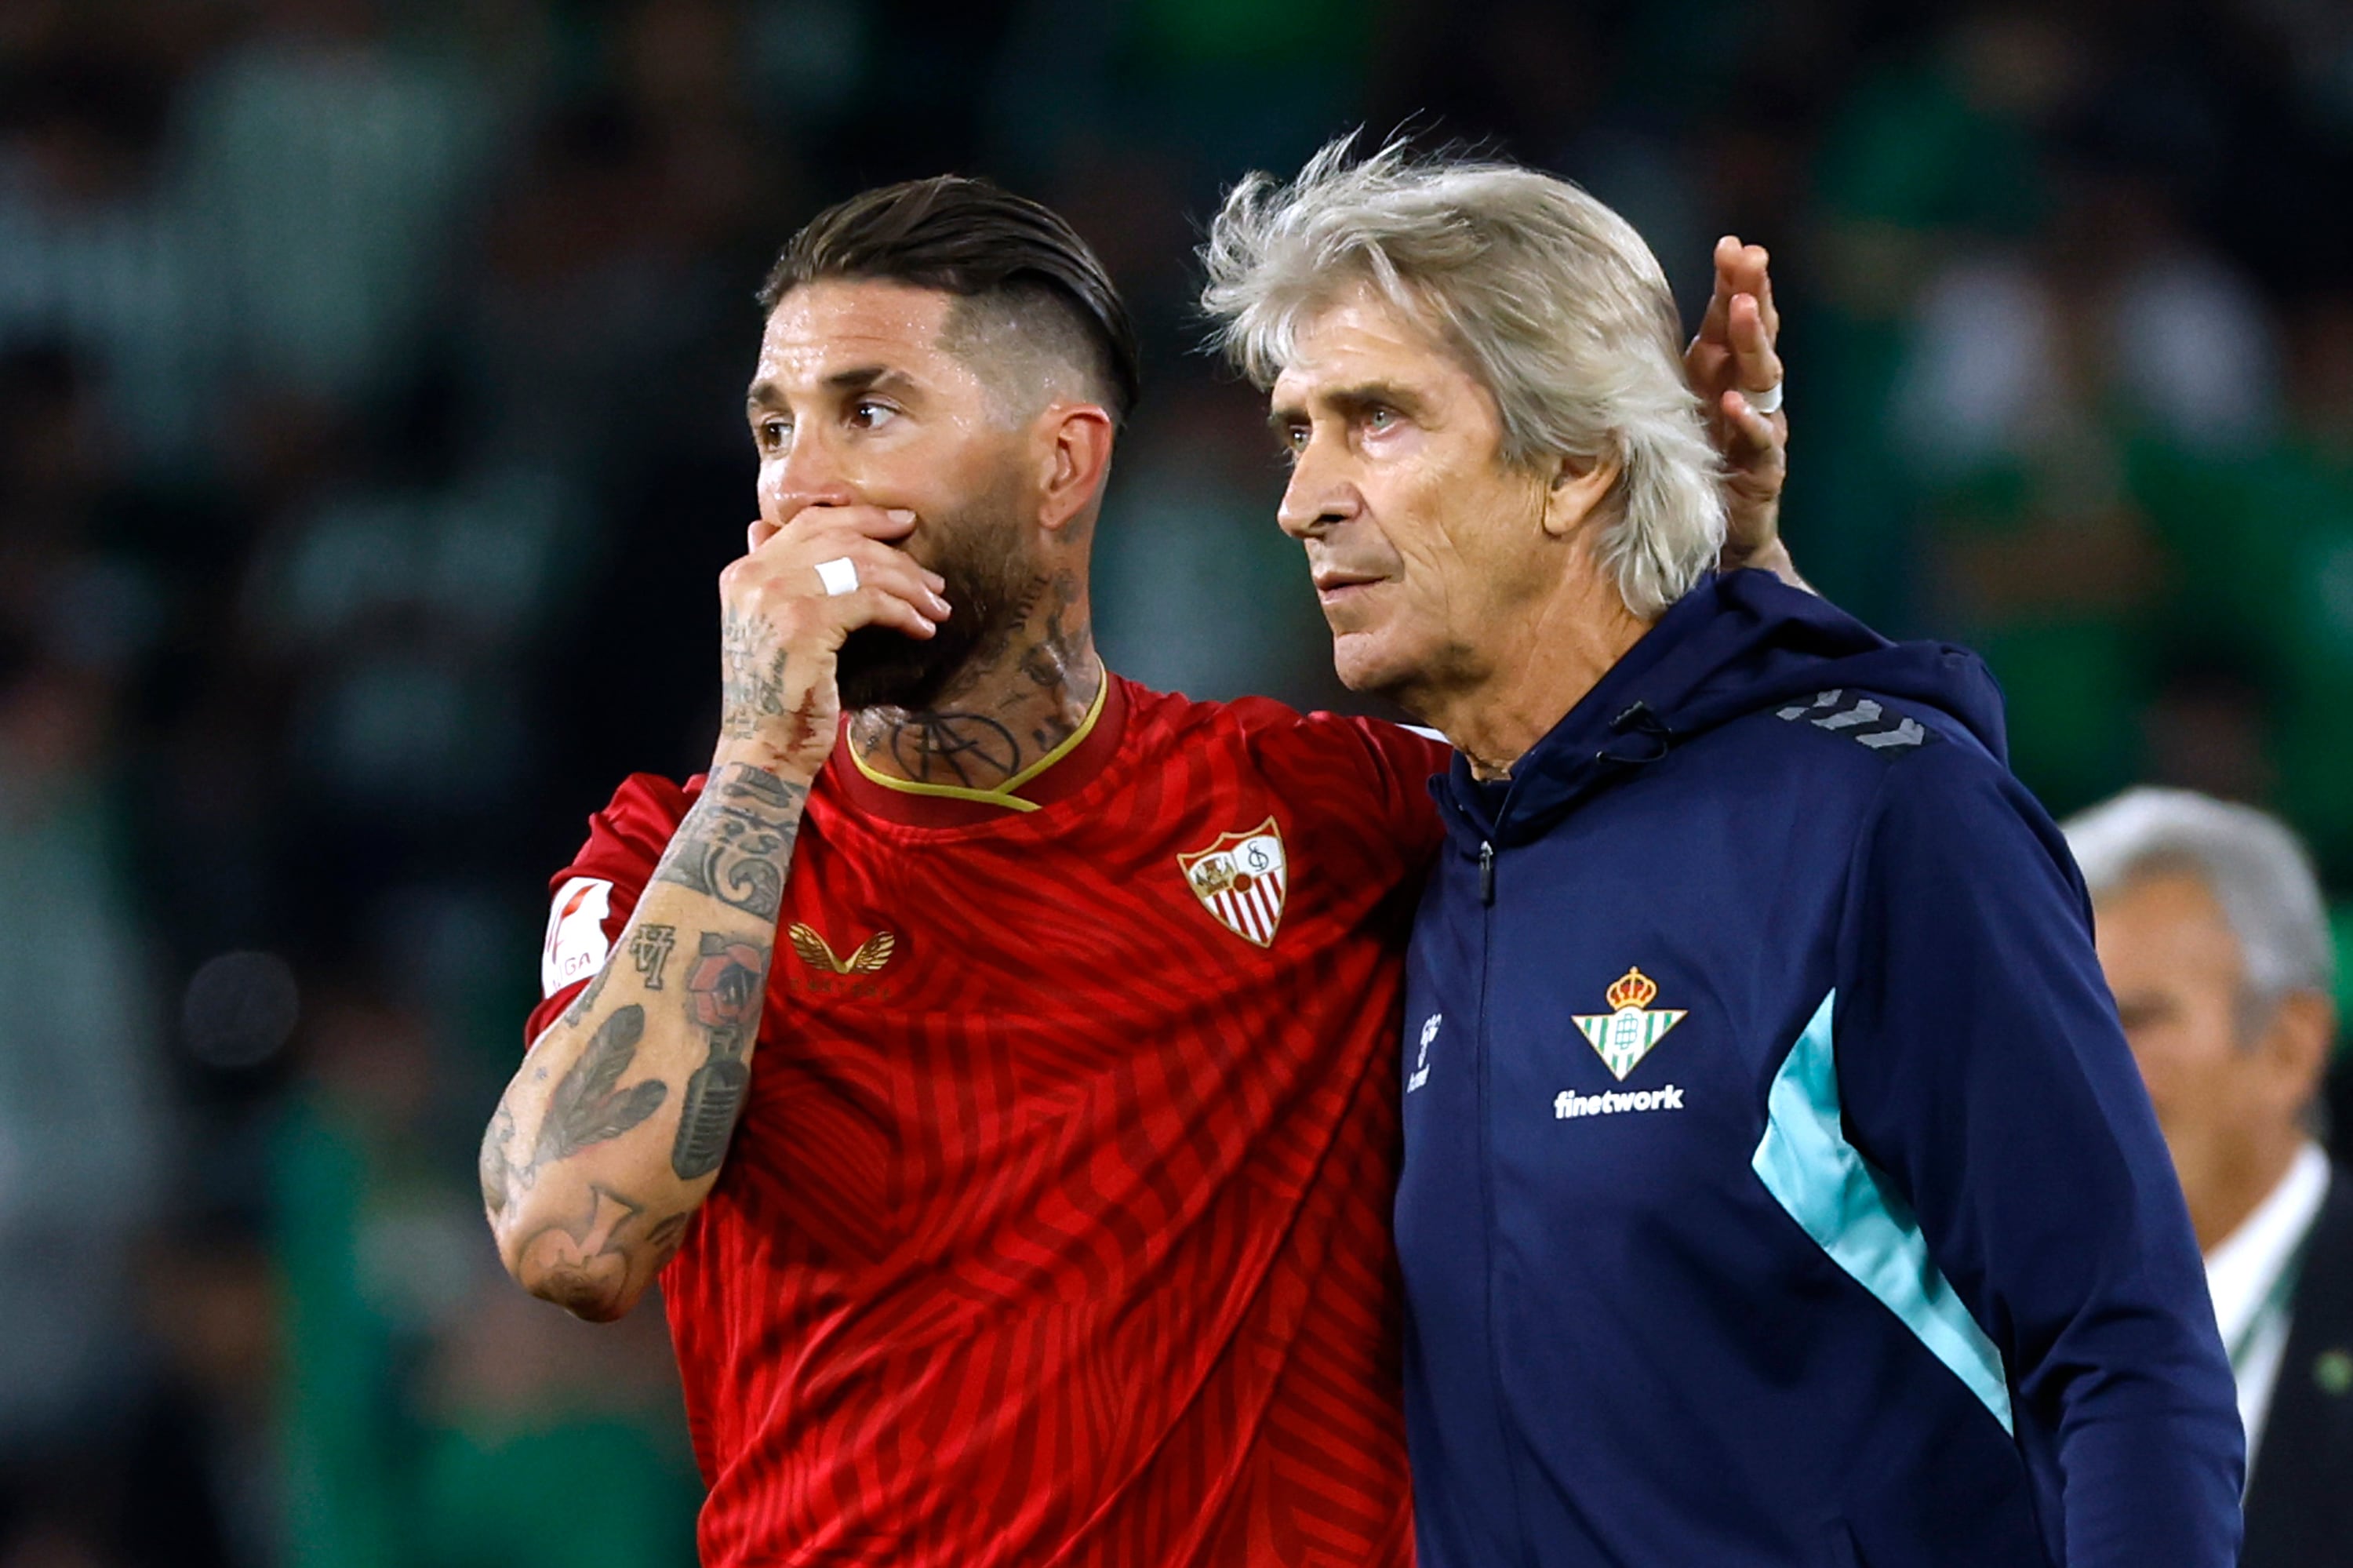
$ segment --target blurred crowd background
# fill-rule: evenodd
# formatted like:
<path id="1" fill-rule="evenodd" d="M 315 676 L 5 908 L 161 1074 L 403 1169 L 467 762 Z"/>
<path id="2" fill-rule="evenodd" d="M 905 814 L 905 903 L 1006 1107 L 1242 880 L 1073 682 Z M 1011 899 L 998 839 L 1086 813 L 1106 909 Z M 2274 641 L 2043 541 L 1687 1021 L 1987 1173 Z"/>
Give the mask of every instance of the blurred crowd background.
<path id="1" fill-rule="evenodd" d="M 1107 653 L 1129 675 L 1195 694 L 1342 702 L 1295 552 L 1270 522 L 1281 473 L 1257 399 L 1198 354 L 1191 247 L 1222 185 L 1356 124 L 1474 140 L 1579 179 L 1638 223 L 1695 313 L 1719 232 L 1773 248 L 1795 432 L 1786 531 L 1816 584 L 1886 630 L 1975 643 L 2006 683 L 2018 771 L 2060 813 L 2146 779 L 2272 805 L 2306 834 L 2338 899 L 2353 891 L 2353 10 L 2337 0 L 2066 0 L 1929 6 L 1844 0 L 0 0 L 0 1568 L 687 1564 L 697 1493 L 658 1313 L 595 1330 L 523 1298 L 497 1269 L 473 1191 L 472 1148 L 522 1043 L 548 876 L 624 772 L 695 770 L 713 717 L 714 578 L 754 511 L 740 398 L 760 324 L 751 295 L 776 248 L 819 206 L 870 183 L 944 170 L 987 173 L 1060 207 L 1102 251 L 1146 326 L 1149 380 L 1103 533 L 1098 600 Z"/>

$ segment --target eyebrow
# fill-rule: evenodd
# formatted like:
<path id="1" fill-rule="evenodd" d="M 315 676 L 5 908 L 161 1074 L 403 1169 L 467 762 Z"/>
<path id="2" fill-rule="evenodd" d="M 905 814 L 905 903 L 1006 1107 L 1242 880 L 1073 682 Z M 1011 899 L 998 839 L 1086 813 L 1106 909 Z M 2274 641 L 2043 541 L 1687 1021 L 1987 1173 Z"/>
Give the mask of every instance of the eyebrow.
<path id="1" fill-rule="evenodd" d="M 881 364 L 849 367 L 827 376 L 820 385 L 829 392 L 847 395 L 880 390 L 906 394 L 918 389 L 914 379 L 902 371 Z M 783 408 L 788 400 L 775 382 L 764 378 L 754 382 L 746 391 L 747 408 Z"/>
<path id="2" fill-rule="evenodd" d="M 1355 417 L 1374 407 L 1385 407 L 1413 418 L 1420 416 L 1426 409 L 1426 400 L 1416 392 L 1394 383 L 1377 381 L 1324 390 L 1314 395 L 1311 401 L 1331 408 L 1345 416 Z M 1307 408 L 1298 404 L 1286 404 L 1271 409 L 1268 422 L 1277 432 L 1308 418 Z"/>

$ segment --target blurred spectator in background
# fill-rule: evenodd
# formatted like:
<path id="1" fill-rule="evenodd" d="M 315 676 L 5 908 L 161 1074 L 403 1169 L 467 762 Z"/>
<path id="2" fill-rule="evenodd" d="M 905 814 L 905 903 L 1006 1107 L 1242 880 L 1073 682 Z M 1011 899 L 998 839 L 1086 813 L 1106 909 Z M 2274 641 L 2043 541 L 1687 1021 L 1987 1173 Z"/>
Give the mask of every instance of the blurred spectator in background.
<path id="1" fill-rule="evenodd" d="M 2072 819 L 2064 828 L 2095 903 L 2100 956 L 2137 1059 L 2152 1095 L 2205 1257 L 2217 1320 L 2230 1353 L 2250 1458 L 2243 1563 L 2250 1568 L 2341 1568 L 2353 1561 L 2353 1178 L 2333 1166 L 2317 1139 L 2320 1083 L 2337 1032 L 2333 955 L 2318 885 L 2302 848 L 2285 825 L 2256 810 L 2179 789 L 2138 788 Z"/>
<path id="2" fill-rule="evenodd" d="M 1092 589 L 1105 619 L 1119 629 L 1103 643 L 1107 664 L 1148 685 L 1219 701 L 1273 688 L 1325 694 L 1324 705 L 1345 695 L 1333 676 L 1320 615 L 1312 598 L 1298 591 L 1297 547 L 1263 515 L 1263 478 L 1280 473 L 1261 402 L 1237 386 L 1207 379 L 1157 391 L 1170 404 L 1113 481 L 1121 504 L 1121 526 L 1106 531 L 1098 548 Z"/>
<path id="3" fill-rule="evenodd" d="M 206 395 L 221 371 L 234 316 L 216 289 L 206 229 L 176 184 L 169 152 L 172 73 L 181 65 L 174 28 L 38 27 L 37 5 L 27 11 L 31 46 L 0 58 L 0 349 L 30 344 L 62 344 L 102 388 L 110 415 L 139 421 L 145 456 L 191 458 L 204 431 Z"/>
<path id="4" fill-rule="evenodd" d="M 119 823 L 104 777 L 111 696 L 103 675 L 74 665 L 48 647 L 0 644 L 0 907 L 11 912 L 0 949 L 0 1255 L 10 1260 L 0 1275 L 0 1509 L 103 1509 L 85 1483 L 112 1450 L 140 1392 L 139 1369 L 121 1354 L 132 1331 L 135 1243 L 156 1211 L 162 1160 L 160 1064 L 153 1024 L 153 991 L 122 874 Z"/>
<path id="5" fill-rule="evenodd" d="M 2188 785 L 2204 783 L 2192 770 L 2221 768 L 2228 794 L 2274 801 L 2302 829 L 2330 883 L 2353 883 L 2353 304 L 2337 289 L 2314 289 L 2287 302 L 2284 335 L 2287 368 L 2284 416 L 2257 443 L 2221 452 L 2179 454 L 2165 464 L 2154 514 L 2179 569 L 2163 614 L 2168 637 L 2202 644 L 2206 664 L 2230 667 L 2232 692 L 2213 716 L 2232 728 L 2200 748 L 2150 758 L 2161 777 Z M 2227 770 L 2250 765 L 2263 771 L 2233 780 Z"/>
<path id="6" fill-rule="evenodd" d="M 282 1302 L 284 1521 L 288 1563 L 328 1568 L 491 1568 L 541 1563 L 615 1568 L 689 1561 L 698 1490 L 683 1447 L 659 1436 L 679 1403 L 658 1325 L 620 1332 L 609 1345 L 559 1314 L 514 1309 L 495 1259 L 479 1246 L 461 1169 L 446 1160 L 449 1118 L 469 1113 L 427 1018 L 364 987 L 338 987 L 313 1000 L 304 1040 L 308 1070 L 272 1136 L 270 1182 Z"/>
<path id="7" fill-rule="evenodd" d="M 0 959 L 0 1241 L 11 1264 L 0 1277 L 0 1514 L 64 1539 L 87 1540 L 116 1500 L 107 1490 L 146 1385 L 138 1361 L 122 1353 L 135 1333 L 137 1244 L 158 1211 L 164 1172 L 166 1102 L 156 1026 L 156 981 L 130 880 L 116 716 L 128 652 L 113 573 L 93 546 L 96 498 L 103 484 L 98 413 L 74 360 L 53 347 L 0 350 L 0 504 L 10 524 L 0 535 L 0 907 L 9 911 Z"/>
<path id="8" fill-rule="evenodd" d="M 483 162 L 491 113 L 468 58 L 419 38 L 400 48 L 384 35 L 389 6 L 379 0 L 266 0 L 248 28 L 197 65 L 182 89 L 174 132 L 186 218 L 212 268 L 204 296 L 233 323 L 231 358 L 237 374 L 260 384 L 336 397 L 375 391 L 418 351 L 470 184 Z"/>

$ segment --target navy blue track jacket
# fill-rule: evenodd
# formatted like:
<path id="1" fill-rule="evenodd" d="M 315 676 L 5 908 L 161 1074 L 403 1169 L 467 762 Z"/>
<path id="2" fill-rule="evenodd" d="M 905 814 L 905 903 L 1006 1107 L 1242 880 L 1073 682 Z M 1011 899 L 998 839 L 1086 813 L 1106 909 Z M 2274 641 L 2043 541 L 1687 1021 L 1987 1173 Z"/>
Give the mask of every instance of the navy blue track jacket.
<path id="1" fill-rule="evenodd" d="M 2242 1449 L 2232 1391 L 2182 1198 L 2096 962 L 2084 888 L 2055 827 L 2004 766 L 1999 694 L 1975 656 L 1949 647 L 1891 644 L 1827 604 L 1753 571 L 1707 581 L 1667 614 L 1499 786 L 1455 771 L 1434 784 L 1451 833 L 1418 916 L 1406 1015 L 1405 1160 L 1396 1214 L 1409 1305 L 1405 1372 L 1421 1568 L 2226 1568 L 2237 1556 Z"/>

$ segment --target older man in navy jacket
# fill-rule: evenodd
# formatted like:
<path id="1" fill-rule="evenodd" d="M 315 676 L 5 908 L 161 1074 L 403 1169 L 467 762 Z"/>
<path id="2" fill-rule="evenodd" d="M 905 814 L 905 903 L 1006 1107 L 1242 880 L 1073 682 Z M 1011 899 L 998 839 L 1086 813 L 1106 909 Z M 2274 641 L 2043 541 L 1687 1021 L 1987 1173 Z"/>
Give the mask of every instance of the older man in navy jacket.
<path id="1" fill-rule="evenodd" d="M 1758 571 L 1712 576 L 1723 527 L 1713 456 L 1676 362 L 1674 310 L 1655 260 L 1623 220 L 1572 185 L 1524 169 L 1332 148 L 1287 186 L 1246 181 L 1211 231 L 1209 303 L 1294 456 L 1280 520 L 1304 546 L 1347 683 L 1391 696 L 1445 732 L 1459 756 L 1437 791 L 1452 836 L 1425 896 L 1411 953 L 1398 1235 L 1408 1290 L 1407 1400 L 1425 1568 L 1788 1564 L 2223 1568 L 2236 1558 L 2242 1450 L 2232 1387 L 2181 1195 L 2094 959 L 2083 888 L 2056 829 L 2005 768 L 1999 694 L 1974 657 L 1943 646 L 1900 646 Z M 1724 411 L 1752 418 L 1778 404 L 1778 378 Z"/>

